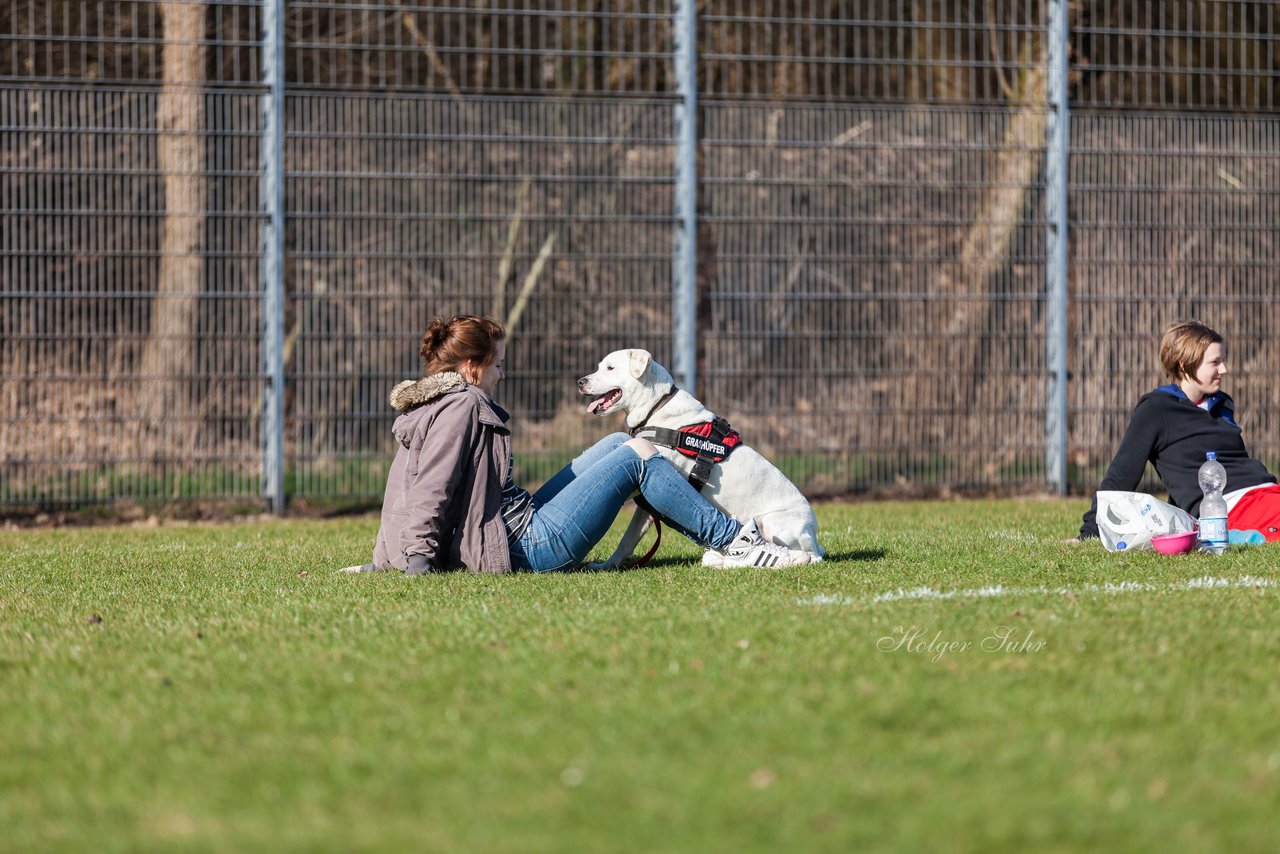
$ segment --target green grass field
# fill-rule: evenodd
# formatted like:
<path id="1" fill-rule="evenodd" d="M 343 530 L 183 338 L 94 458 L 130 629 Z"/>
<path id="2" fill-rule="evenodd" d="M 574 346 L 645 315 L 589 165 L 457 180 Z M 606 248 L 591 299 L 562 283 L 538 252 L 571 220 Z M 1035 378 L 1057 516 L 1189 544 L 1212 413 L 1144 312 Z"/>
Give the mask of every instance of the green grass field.
<path id="1" fill-rule="evenodd" d="M 544 576 L 341 576 L 332 569 L 367 558 L 376 519 L 0 532 L 0 850 L 352 850 L 587 851 L 951 850 L 1274 851 L 1280 838 L 1280 644 L 1276 547 L 1241 548 L 1223 556 L 1107 555 L 1099 545 L 1071 545 L 1082 502 L 1031 500 L 820 505 L 828 564 L 776 571 L 701 569 L 692 545 L 670 533 L 655 564 L 632 572 Z"/>

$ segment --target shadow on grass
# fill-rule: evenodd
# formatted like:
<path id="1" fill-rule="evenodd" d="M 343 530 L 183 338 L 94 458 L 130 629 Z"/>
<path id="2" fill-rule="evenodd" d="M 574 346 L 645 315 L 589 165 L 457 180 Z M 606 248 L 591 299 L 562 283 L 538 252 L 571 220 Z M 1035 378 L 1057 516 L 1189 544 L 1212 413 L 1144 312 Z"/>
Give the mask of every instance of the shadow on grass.
<path id="1" fill-rule="evenodd" d="M 882 560 L 887 554 L 886 549 L 862 549 L 842 552 L 830 550 L 826 552 L 825 559 L 826 563 L 839 562 L 869 562 Z"/>
<path id="2" fill-rule="evenodd" d="M 597 569 L 584 567 L 578 571 L 609 573 L 661 568 L 687 566 L 692 563 L 700 566 L 700 558 L 659 557 L 640 565 L 629 565 L 617 568 Z M 825 557 L 825 563 L 862 562 L 869 562 L 883 560 L 887 553 L 885 549 L 861 549 L 841 552 L 828 550 Z"/>
<path id="3" fill-rule="evenodd" d="M 690 558 L 664 557 L 651 559 L 643 564 L 625 564 L 619 567 L 609 568 L 597 568 L 584 565 L 577 571 L 591 573 L 613 573 L 628 572 L 668 567 L 687 567 L 691 564 L 697 564 L 701 558 Z"/>

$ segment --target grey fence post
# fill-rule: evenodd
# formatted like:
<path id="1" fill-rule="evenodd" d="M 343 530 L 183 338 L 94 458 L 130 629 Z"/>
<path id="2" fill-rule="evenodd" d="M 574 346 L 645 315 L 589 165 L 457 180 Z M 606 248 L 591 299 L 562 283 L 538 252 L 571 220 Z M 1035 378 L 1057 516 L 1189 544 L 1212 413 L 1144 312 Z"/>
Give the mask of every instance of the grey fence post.
<path id="1" fill-rule="evenodd" d="M 262 345 L 266 390 L 262 416 L 263 455 L 262 468 L 262 490 L 274 513 L 281 514 L 285 508 L 284 462 L 284 236 L 284 121 L 285 65 L 284 0 L 265 0 L 263 55 L 264 79 L 261 150 L 261 193 L 265 219 L 262 231 Z"/>
<path id="2" fill-rule="evenodd" d="M 676 149 L 675 154 L 675 186 L 676 224 L 673 261 L 673 375 L 677 383 L 692 394 L 696 394 L 697 312 L 697 81 L 697 31 L 696 0 L 677 0 L 675 7 L 674 57 L 679 99 L 675 106 Z"/>
<path id="3" fill-rule="evenodd" d="M 1068 0 L 1050 0 L 1048 7 L 1048 97 L 1046 175 L 1046 360 L 1048 372 L 1046 424 L 1046 467 L 1048 484 L 1060 495 L 1066 494 L 1068 484 L 1067 451 L 1068 415 L 1068 166 L 1069 149 L 1068 36 Z"/>

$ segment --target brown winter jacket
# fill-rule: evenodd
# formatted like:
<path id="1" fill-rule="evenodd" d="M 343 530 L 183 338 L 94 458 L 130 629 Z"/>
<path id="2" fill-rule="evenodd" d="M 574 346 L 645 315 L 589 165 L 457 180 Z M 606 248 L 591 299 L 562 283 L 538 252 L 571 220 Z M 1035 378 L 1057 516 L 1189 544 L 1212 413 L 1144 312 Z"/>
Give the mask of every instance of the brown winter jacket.
<path id="1" fill-rule="evenodd" d="M 511 434 L 506 425 L 507 415 L 482 390 L 464 381 L 458 373 L 445 372 L 398 384 L 390 394 L 391 405 L 402 413 L 392 425 L 399 445 L 388 476 L 373 559 L 374 567 L 381 570 L 396 568 L 414 575 L 463 567 L 475 572 L 506 573 L 511 571 L 506 529 L 501 514 L 501 494 L 511 460 Z"/>

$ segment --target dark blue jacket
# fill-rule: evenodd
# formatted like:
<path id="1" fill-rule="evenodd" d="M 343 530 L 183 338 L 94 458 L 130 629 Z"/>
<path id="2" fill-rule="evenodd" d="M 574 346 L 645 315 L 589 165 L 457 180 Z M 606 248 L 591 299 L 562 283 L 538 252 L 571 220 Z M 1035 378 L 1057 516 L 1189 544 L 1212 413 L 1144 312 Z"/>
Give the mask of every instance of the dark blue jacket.
<path id="1" fill-rule="evenodd" d="M 1256 485 L 1275 483 L 1275 479 L 1260 462 L 1249 456 L 1234 416 L 1233 402 L 1227 393 L 1217 392 L 1210 396 L 1208 412 L 1195 405 L 1176 384 L 1170 384 L 1143 395 L 1135 408 L 1119 448 L 1098 490 L 1134 491 L 1141 482 L 1147 462 L 1151 462 L 1169 493 L 1170 503 L 1196 516 L 1203 495 L 1198 482 L 1198 472 L 1207 452 L 1214 451 L 1226 470 L 1228 492 Z M 1080 538 L 1098 537 L 1096 521 L 1097 502 L 1096 495 L 1090 509 L 1084 516 Z"/>

